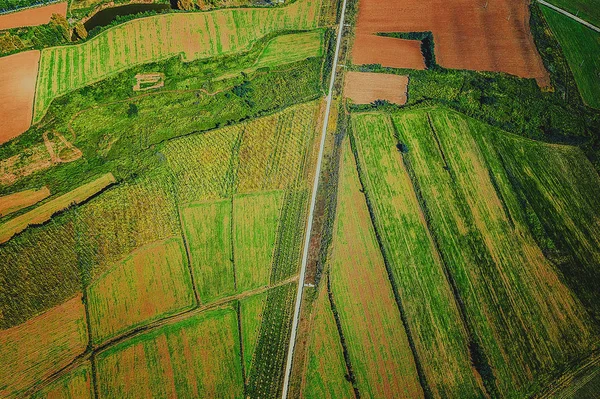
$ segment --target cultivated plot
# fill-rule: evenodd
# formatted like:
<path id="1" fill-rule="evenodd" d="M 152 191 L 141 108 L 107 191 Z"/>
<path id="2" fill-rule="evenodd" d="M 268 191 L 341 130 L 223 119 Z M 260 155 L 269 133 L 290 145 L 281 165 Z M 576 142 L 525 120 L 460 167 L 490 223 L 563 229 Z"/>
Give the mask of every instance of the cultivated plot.
<path id="1" fill-rule="evenodd" d="M 369 104 L 379 100 L 386 101 L 400 105 L 404 105 L 407 100 L 408 80 L 408 76 L 388 74 L 351 71 L 345 74 L 344 89 L 344 93 L 347 98 L 351 99 L 354 104 Z"/>
<path id="2" fill-rule="evenodd" d="M 5 216 L 17 211 L 35 204 L 51 195 L 48 187 L 43 187 L 38 190 L 34 189 L 26 190 L 4 196 L 0 196 L 0 217 Z"/>
<path id="3" fill-rule="evenodd" d="M 64 17 L 66 17 L 68 2 L 60 2 L 58 3 L 50 4 L 18 11 L 12 13 L 0 15 L 0 30 L 5 30 L 13 28 L 42 25 L 49 23 L 53 14 L 58 14 Z"/>
<path id="4" fill-rule="evenodd" d="M 69 372 L 39 391 L 32 395 L 32 399 L 93 399 L 91 375 L 91 362 L 87 361 L 84 364 Z"/>

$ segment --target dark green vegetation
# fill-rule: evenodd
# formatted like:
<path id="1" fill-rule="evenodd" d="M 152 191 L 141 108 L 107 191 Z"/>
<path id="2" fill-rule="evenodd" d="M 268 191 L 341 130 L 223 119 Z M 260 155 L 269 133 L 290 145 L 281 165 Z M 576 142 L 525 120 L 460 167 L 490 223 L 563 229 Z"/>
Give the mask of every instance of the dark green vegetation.
<path id="1" fill-rule="evenodd" d="M 0 56 L 4 56 L 22 51 L 33 49 L 42 49 L 46 47 L 62 45 L 69 42 L 71 36 L 71 32 L 67 20 L 56 13 L 48 24 L 31 27 L 14 28 L 4 31 L 0 31 Z"/>

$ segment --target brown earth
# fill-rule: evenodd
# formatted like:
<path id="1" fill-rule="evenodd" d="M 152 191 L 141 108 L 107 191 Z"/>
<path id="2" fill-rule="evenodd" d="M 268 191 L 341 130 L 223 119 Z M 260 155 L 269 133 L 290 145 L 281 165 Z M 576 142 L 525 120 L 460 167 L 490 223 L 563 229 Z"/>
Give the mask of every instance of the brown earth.
<path id="1" fill-rule="evenodd" d="M 352 62 L 355 64 L 380 64 L 387 67 L 418 69 L 425 69 L 425 63 L 421 51 L 421 42 L 416 40 L 408 40 L 358 33 L 354 42 L 355 51 L 352 52 Z"/>
<path id="2" fill-rule="evenodd" d="M 33 107 L 40 52 L 35 50 L 25 52 L 0 58 L 0 144 L 4 143 L 26 131 L 30 127 L 32 118 Z"/>
<path id="3" fill-rule="evenodd" d="M 406 103 L 407 99 L 408 76 L 388 74 L 363 72 L 352 72 L 347 73 L 345 77 L 345 85 L 344 92 L 346 97 L 351 99 L 355 104 L 369 104 L 376 100 L 386 100 L 392 103 L 402 105 Z"/>
<path id="4" fill-rule="evenodd" d="M 45 186 L 38 190 L 32 189 L 18 192 L 4 196 L 0 196 L 0 217 L 4 216 L 35 204 L 51 195 L 48 188 Z"/>
<path id="5" fill-rule="evenodd" d="M 528 2 L 524 0 L 457 0 L 450 2 L 439 0 L 408 0 L 404 1 L 388 0 L 360 0 L 356 30 L 357 38 L 353 51 L 353 63 L 364 63 L 363 55 L 373 52 L 373 43 L 366 40 L 357 40 L 363 35 L 372 35 L 378 32 L 418 32 L 433 31 L 437 63 L 444 67 L 451 68 L 505 72 L 522 77 L 535 78 L 541 87 L 549 84 L 548 74 L 544 68 L 530 32 Z M 404 51 L 394 54 L 399 63 L 406 55 Z"/>
<path id="6" fill-rule="evenodd" d="M 46 24 L 50 22 L 50 19 L 53 14 L 59 14 L 66 17 L 67 8 L 68 2 L 62 2 L 45 6 L 32 8 L 7 14 L 0 15 L 0 30 L 30 26 L 36 26 Z"/>

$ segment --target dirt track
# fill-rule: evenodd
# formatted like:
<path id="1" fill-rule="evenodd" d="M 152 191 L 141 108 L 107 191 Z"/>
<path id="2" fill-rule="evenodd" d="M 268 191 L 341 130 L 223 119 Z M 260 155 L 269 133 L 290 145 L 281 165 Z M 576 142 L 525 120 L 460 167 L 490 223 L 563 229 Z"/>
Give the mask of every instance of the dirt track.
<path id="1" fill-rule="evenodd" d="M 0 15 L 0 30 L 9 29 L 19 27 L 34 26 L 46 24 L 50 21 L 52 14 L 59 14 L 66 17 L 67 7 L 67 2 L 62 2 L 40 7 L 31 8 L 7 14 Z"/>
<path id="2" fill-rule="evenodd" d="M 433 31 L 437 62 L 444 67 L 451 68 L 505 72 L 522 77 L 536 78 L 540 86 L 546 86 L 550 81 L 533 41 L 529 28 L 529 13 L 527 0 L 456 0 L 451 2 L 440 0 L 360 0 L 356 32 L 357 38 L 361 35 L 372 35 L 378 32 L 414 32 Z M 353 50 L 353 61 L 358 64 L 363 54 L 371 52 L 373 44 L 357 40 Z M 394 54 L 401 63 L 404 57 L 411 58 L 415 56 L 402 51 Z"/>
<path id="3" fill-rule="evenodd" d="M 0 144 L 4 143 L 26 131 L 31 124 L 40 52 L 36 50 L 34 50 L 0 58 Z"/>

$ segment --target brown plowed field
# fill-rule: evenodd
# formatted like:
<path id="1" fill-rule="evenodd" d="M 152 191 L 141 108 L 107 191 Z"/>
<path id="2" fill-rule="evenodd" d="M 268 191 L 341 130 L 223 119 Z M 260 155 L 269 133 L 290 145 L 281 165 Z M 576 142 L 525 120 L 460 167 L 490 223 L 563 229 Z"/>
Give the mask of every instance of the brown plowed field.
<path id="1" fill-rule="evenodd" d="M 352 56 L 352 60 L 354 64 L 380 64 L 387 67 L 418 69 L 425 69 L 424 59 L 421 52 L 420 45 L 420 41 L 399 39 L 388 37 L 378 36 L 371 34 L 359 34 L 356 35 L 354 43 L 354 50 Z"/>
<path id="2" fill-rule="evenodd" d="M 450 2 L 442 0 L 360 0 L 356 32 L 357 36 L 353 51 L 353 63 L 364 63 L 363 55 L 374 51 L 371 42 L 359 38 L 363 35 L 372 35 L 378 32 L 412 32 L 432 31 L 434 36 L 436 59 L 441 66 L 449 68 L 494 71 L 504 72 L 523 77 L 536 78 L 540 86 L 549 85 L 549 79 L 533 41 L 529 28 L 528 2 L 524 0 L 454 0 Z M 398 52 L 393 54 L 400 63 L 408 53 Z"/>
<path id="3" fill-rule="evenodd" d="M 386 100 L 392 103 L 403 105 L 407 102 L 407 98 L 408 76 L 388 74 L 363 72 L 348 72 L 345 76 L 345 86 L 344 90 L 345 96 L 349 98 L 356 104 L 369 104 L 376 100 Z"/>
<path id="4" fill-rule="evenodd" d="M 39 51 L 35 50 L 0 58 L 0 144 L 4 143 L 26 131 L 30 127 L 32 118 L 33 106 L 40 53 Z"/>
<path id="5" fill-rule="evenodd" d="M 51 16 L 54 14 L 59 14 L 66 17 L 67 7 L 67 2 L 62 2 L 45 6 L 32 8 L 7 14 L 4 15 L 0 15 L 0 30 L 29 26 L 34 26 L 46 24 L 50 21 Z"/>

